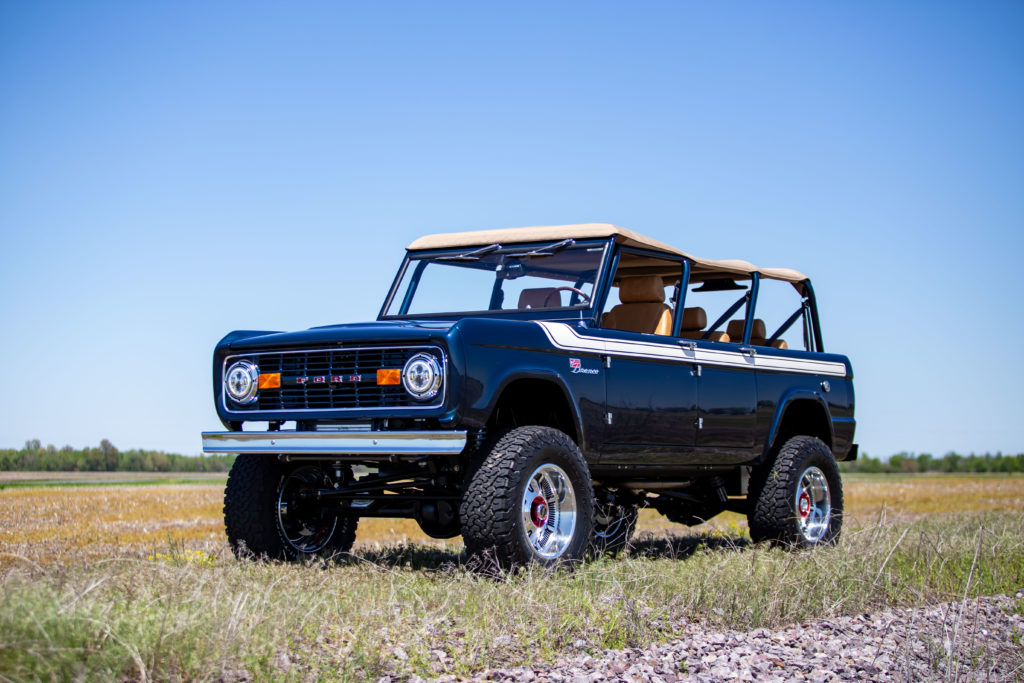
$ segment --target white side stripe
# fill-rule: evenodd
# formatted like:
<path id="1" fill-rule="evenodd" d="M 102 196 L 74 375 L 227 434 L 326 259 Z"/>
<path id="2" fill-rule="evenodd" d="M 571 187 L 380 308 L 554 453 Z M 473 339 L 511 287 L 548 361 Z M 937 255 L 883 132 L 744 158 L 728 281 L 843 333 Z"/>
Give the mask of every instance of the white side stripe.
<path id="1" fill-rule="evenodd" d="M 568 351 L 586 352 L 616 356 L 680 361 L 712 366 L 724 366 L 842 377 L 846 377 L 846 365 L 840 362 L 761 355 L 750 356 L 737 352 L 703 348 L 689 349 L 677 344 L 665 344 L 616 339 L 603 339 L 581 335 L 570 324 L 538 321 L 551 343 L 557 348 Z"/>

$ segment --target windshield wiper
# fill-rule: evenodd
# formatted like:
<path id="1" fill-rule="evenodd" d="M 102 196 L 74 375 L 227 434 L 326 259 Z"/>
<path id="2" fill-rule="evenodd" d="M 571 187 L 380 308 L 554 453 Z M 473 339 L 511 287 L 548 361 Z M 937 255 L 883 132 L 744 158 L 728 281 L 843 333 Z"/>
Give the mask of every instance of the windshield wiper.
<path id="1" fill-rule="evenodd" d="M 518 252 L 505 254 L 510 258 L 523 258 L 549 256 L 565 248 L 575 244 L 575 240 L 570 238 L 525 252 Z M 460 254 L 436 257 L 436 261 L 478 261 L 484 255 L 504 249 L 498 242 L 478 249 Z"/>
<path id="2" fill-rule="evenodd" d="M 554 253 L 574 244 L 576 240 L 569 238 L 553 244 L 537 248 L 528 252 L 511 253 L 506 255 L 510 257 L 525 258 L 529 257 L 548 256 L 554 255 Z"/>
<path id="3" fill-rule="evenodd" d="M 454 255 L 436 257 L 436 261 L 478 261 L 482 256 L 502 248 L 499 243 L 495 243 L 469 252 Z"/>

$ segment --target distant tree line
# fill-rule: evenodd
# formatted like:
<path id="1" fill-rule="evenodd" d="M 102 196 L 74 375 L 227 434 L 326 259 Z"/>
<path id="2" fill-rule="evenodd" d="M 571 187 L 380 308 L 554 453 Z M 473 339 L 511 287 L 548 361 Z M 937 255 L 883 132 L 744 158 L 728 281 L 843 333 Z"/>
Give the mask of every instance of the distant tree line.
<path id="1" fill-rule="evenodd" d="M 1011 455 L 999 453 L 978 455 L 974 454 L 966 455 L 950 452 L 941 457 L 936 457 L 928 453 L 919 454 L 900 452 L 884 460 L 861 453 L 854 462 L 840 462 L 840 471 L 845 472 L 899 474 L 934 472 L 959 473 L 1005 473 L 1024 472 L 1024 454 Z"/>
<path id="2" fill-rule="evenodd" d="M 98 447 L 78 449 L 66 446 L 59 449 L 52 445 L 43 446 L 37 438 L 26 442 L 23 449 L 0 449 L 0 471 L 116 471 L 139 472 L 228 472 L 234 460 L 234 454 L 187 456 L 159 451 L 137 449 L 121 451 L 105 438 Z M 1002 454 L 962 455 L 951 451 L 940 458 L 927 453 L 918 454 L 901 452 L 883 460 L 861 452 L 856 461 L 838 463 L 842 472 L 861 473 L 906 474 L 932 472 L 961 473 L 1009 473 L 1024 472 L 1024 453 L 1015 455 Z"/>
<path id="3" fill-rule="evenodd" d="M 0 471 L 116 471 L 139 472 L 225 472 L 229 470 L 235 455 L 186 456 L 150 450 L 134 450 L 121 451 L 105 438 L 98 447 L 78 449 L 67 446 L 58 449 L 52 444 L 44 447 L 37 438 L 26 442 L 22 450 L 0 449 Z"/>

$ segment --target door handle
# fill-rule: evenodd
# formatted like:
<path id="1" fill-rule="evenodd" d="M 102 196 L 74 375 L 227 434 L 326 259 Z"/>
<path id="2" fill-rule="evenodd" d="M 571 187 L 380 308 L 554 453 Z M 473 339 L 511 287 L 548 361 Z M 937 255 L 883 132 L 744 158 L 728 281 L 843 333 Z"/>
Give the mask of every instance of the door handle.
<path id="1" fill-rule="evenodd" d="M 744 346 L 739 348 L 739 352 L 745 355 L 752 357 L 756 356 L 756 350 L 752 347 L 748 347 Z"/>
<path id="2" fill-rule="evenodd" d="M 695 351 L 697 347 L 696 341 L 681 340 L 677 343 L 682 347 L 690 351 Z"/>

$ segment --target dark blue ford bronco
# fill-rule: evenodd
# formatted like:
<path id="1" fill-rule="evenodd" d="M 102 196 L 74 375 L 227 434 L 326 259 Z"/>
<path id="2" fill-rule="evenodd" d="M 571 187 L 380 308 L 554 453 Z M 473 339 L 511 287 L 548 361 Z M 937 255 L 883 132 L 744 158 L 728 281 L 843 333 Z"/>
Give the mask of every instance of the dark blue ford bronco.
<path id="1" fill-rule="evenodd" d="M 291 332 L 237 331 L 218 342 L 212 363 L 215 407 L 227 431 L 202 434 L 205 453 L 238 453 L 226 485 L 224 512 L 228 540 L 237 555 L 289 559 L 351 549 L 360 517 L 412 517 L 432 538 L 462 536 L 471 562 L 486 559 L 502 567 L 580 560 L 592 552 L 617 552 L 629 542 L 641 506 L 650 506 L 675 522 L 694 526 L 728 509 L 748 516 L 751 539 L 798 547 L 835 542 L 840 532 L 844 496 L 836 461 L 856 459 L 852 367 L 846 356 L 825 353 L 811 280 L 794 270 L 757 267 L 742 260 L 703 260 L 613 224 L 588 224 L 431 235 L 411 244 L 376 321 Z"/>

